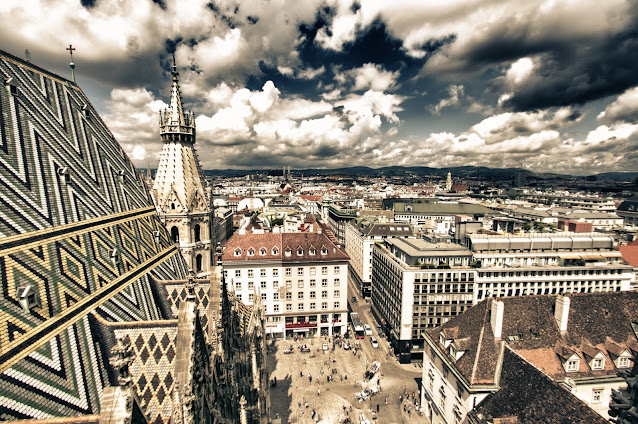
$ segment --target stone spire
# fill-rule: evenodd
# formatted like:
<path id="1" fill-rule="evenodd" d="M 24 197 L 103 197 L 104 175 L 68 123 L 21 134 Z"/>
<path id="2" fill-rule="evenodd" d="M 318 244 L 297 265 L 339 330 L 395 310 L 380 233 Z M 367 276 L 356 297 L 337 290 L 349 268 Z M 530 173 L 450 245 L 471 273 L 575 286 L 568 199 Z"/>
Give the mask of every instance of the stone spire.
<path id="1" fill-rule="evenodd" d="M 159 126 L 163 147 L 154 180 L 152 192 L 157 210 L 161 220 L 165 223 L 173 241 L 178 244 L 181 252 L 190 268 L 192 268 L 199 278 L 209 275 L 212 262 L 211 241 L 213 232 L 212 225 L 212 211 L 204 186 L 204 178 L 194 146 L 196 140 L 195 121 L 193 112 L 185 112 L 182 104 L 177 67 L 173 56 L 171 97 L 169 107 L 159 112 Z"/>
<path id="2" fill-rule="evenodd" d="M 159 112 L 160 135 L 164 144 L 153 187 L 156 203 L 160 213 L 183 213 L 208 211 L 209 208 L 202 182 L 203 175 L 194 146 L 196 139 L 196 134 L 194 114 L 183 110 L 178 77 L 179 73 L 173 55 L 171 100 L 169 108 Z"/>

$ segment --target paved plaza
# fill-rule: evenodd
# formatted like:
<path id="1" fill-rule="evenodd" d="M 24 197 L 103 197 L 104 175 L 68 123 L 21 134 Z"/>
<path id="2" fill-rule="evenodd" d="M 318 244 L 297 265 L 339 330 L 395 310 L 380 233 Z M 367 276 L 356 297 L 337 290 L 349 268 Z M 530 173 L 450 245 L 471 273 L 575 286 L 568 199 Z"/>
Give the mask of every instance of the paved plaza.
<path id="1" fill-rule="evenodd" d="M 421 376 L 421 368 L 411 364 L 399 364 L 395 358 L 387 355 L 387 349 L 373 349 L 368 338 L 360 340 L 361 347 L 356 356 L 349 350 L 337 347 L 333 352 L 331 340 L 325 337 L 295 342 L 280 340 L 269 346 L 268 366 L 271 382 L 276 378 L 276 385 L 271 387 L 271 418 L 275 423 L 278 416 L 282 423 L 338 423 L 349 422 L 359 424 L 362 415 L 372 423 L 374 409 L 377 423 L 427 423 L 427 418 L 418 415 L 411 398 L 413 392 L 418 403 L 418 382 Z M 379 384 L 381 391 L 367 400 L 359 403 L 355 398 L 355 394 L 364 388 Z M 381 362 L 380 372 L 367 382 L 364 378 L 364 373 L 373 361 Z M 301 352 L 297 345 L 306 345 L 311 349 L 309 353 Z M 293 345 L 293 353 L 287 354 L 283 352 Z M 328 343 L 330 350 L 323 351 L 323 343 Z M 380 343 L 387 346 L 387 342 L 382 339 Z M 399 395 L 404 398 L 400 404 Z M 404 393 L 408 394 L 406 401 Z"/>

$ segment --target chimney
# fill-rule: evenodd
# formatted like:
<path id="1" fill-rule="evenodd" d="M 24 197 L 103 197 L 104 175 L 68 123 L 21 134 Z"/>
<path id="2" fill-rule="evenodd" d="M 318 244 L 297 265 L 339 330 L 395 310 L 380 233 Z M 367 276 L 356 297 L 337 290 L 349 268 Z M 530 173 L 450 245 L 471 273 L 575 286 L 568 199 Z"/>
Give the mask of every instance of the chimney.
<path id="1" fill-rule="evenodd" d="M 503 322 L 504 308 L 504 302 L 496 300 L 492 300 L 491 305 L 491 314 L 490 321 L 493 332 L 495 338 L 501 338 Z"/>
<path id="2" fill-rule="evenodd" d="M 570 303 L 570 297 L 560 295 L 556 297 L 556 302 L 554 316 L 557 322 L 560 331 L 565 332 L 567 331 Z"/>

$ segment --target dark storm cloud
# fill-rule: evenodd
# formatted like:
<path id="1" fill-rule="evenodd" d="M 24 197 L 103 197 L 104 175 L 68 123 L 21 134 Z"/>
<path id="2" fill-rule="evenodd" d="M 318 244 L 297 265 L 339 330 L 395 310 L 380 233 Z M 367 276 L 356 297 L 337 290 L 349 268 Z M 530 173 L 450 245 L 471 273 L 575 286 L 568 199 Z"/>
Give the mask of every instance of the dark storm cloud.
<path id="1" fill-rule="evenodd" d="M 583 104 L 589 101 L 624 92 L 625 90 L 638 84 L 638 61 L 635 56 L 638 51 L 638 31 L 635 27 L 591 45 L 558 46 L 542 56 L 542 64 L 531 79 L 524 85 L 518 88 L 504 105 L 518 111 L 575 104 Z"/>
<path id="2" fill-rule="evenodd" d="M 338 65 L 345 69 L 357 68 L 367 63 L 382 65 L 386 69 L 392 71 L 401 70 L 407 78 L 417 73 L 424 63 L 424 59 L 418 59 L 408 56 L 403 49 L 403 42 L 391 36 L 386 29 L 386 25 L 381 20 L 376 20 L 368 26 L 357 31 L 354 41 L 344 43 L 340 51 L 336 51 L 323 48 L 315 42 L 317 31 L 325 26 L 330 20 L 331 14 L 324 8 L 318 14 L 313 26 L 301 25 L 299 29 L 302 41 L 298 47 L 298 51 L 303 62 L 315 67 L 333 65 Z"/>

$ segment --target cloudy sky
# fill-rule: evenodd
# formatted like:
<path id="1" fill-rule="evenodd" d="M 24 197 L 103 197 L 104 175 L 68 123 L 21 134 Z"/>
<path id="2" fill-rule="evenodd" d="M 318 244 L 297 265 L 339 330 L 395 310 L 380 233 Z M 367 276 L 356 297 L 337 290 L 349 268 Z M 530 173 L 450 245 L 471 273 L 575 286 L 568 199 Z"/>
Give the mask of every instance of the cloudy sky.
<path id="1" fill-rule="evenodd" d="M 524 168 L 538 172 L 554 172 L 586 175 L 609 171 L 638 171 L 638 3 L 630 0 L 449 0 L 445 1 L 407 0 L 245 0 L 239 1 L 161 0 L 1 0 L 0 5 L 0 48 L 23 58 L 27 48 L 34 63 L 69 77 L 67 46 L 73 43 L 77 83 L 85 90 L 113 133 L 139 167 L 156 166 L 162 145 L 158 133 L 158 112 L 169 100 L 172 54 L 176 55 L 184 104 L 196 115 L 198 153 L 204 169 L 289 167 L 296 168 L 321 167 L 409 165 L 440 167 L 471 165 Z"/>

